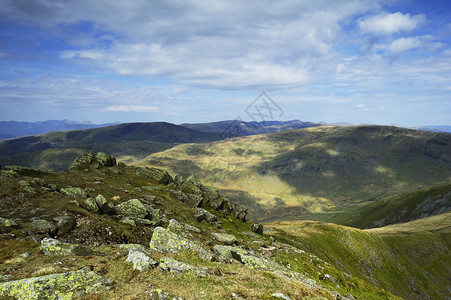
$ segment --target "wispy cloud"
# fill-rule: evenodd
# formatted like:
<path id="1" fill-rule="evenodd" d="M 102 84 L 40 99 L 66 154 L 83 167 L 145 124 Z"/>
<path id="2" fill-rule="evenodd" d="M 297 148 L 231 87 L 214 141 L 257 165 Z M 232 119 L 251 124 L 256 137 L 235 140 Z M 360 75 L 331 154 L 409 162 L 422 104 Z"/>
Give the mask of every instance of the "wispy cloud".
<path id="1" fill-rule="evenodd" d="M 159 110 L 159 108 L 154 106 L 150 106 L 130 105 L 114 105 L 105 108 L 106 111 L 123 112 L 155 112 Z"/>

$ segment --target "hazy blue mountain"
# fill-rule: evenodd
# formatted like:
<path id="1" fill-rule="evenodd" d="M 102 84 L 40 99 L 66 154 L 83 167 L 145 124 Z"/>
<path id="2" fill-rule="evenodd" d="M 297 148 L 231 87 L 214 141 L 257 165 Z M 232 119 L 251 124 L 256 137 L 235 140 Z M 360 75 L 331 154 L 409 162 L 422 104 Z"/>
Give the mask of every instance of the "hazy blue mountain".
<path id="1" fill-rule="evenodd" d="M 33 135 L 38 135 L 56 131 L 65 131 L 85 129 L 104 127 L 109 125 L 113 125 L 113 123 L 103 124 L 95 124 L 87 122 L 78 122 L 66 120 L 45 120 L 47 121 L 29 122 L 7 121 L 0 121 L 0 140 L 26 136 Z"/>

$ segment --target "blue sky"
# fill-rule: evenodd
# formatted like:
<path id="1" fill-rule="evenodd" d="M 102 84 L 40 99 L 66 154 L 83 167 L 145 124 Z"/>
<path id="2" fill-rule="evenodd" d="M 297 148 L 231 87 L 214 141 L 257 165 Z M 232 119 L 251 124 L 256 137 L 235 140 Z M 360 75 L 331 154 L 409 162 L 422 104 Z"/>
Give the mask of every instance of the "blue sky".
<path id="1" fill-rule="evenodd" d="M 250 120 L 244 111 L 263 90 L 284 112 L 278 119 L 287 120 L 388 124 L 409 126 L 432 125 L 451 125 L 451 4 L 449 0 L 431 1 L 397 0 L 243 1 L 203 1 L 197 0 L 175 1 L 112 1 L 0 0 L 0 120 L 35 121 L 51 119 L 65 119 L 98 123 L 143 121 L 204 122 L 238 118 Z"/>

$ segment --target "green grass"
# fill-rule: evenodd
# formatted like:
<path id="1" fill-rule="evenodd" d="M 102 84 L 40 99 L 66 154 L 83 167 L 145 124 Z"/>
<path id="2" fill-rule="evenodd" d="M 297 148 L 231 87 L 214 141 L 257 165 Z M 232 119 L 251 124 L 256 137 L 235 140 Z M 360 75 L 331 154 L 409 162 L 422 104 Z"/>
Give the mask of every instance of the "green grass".
<path id="1" fill-rule="evenodd" d="M 231 199 L 250 208 L 251 217 L 262 220 L 272 220 L 280 218 L 300 217 L 306 214 L 327 214 L 347 210 L 348 207 L 370 202 L 395 194 L 399 194 L 451 180 L 450 163 L 443 159 L 450 152 L 445 143 L 450 140 L 451 135 L 411 130 L 385 126 L 364 126 L 336 127 L 324 126 L 311 128 L 237 138 L 216 142 L 200 144 L 183 144 L 159 153 L 155 153 L 142 160 L 134 161 L 134 165 L 163 167 L 171 172 L 187 176 L 194 174 L 204 182 L 221 190 Z"/>

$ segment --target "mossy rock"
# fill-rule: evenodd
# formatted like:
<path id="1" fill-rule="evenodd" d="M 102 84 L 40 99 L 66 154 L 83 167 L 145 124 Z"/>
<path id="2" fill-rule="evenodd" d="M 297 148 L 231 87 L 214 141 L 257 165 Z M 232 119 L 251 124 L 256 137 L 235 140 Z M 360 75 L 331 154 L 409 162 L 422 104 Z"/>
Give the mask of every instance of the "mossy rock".
<path id="1" fill-rule="evenodd" d="M 45 255 L 70 255 L 85 256 L 94 254 L 94 251 L 90 249 L 77 244 L 66 243 L 52 238 L 46 238 L 41 241 L 40 247 Z"/>
<path id="2" fill-rule="evenodd" d="M 80 270 L 64 273 L 24 279 L 2 283 L 0 283 L 0 296 L 5 297 L 12 297 L 17 299 L 38 300 L 44 299 L 53 300 L 67 300 L 80 297 L 88 293 L 105 291 L 111 289 L 112 285 L 111 281 L 105 279 L 93 271 L 92 272 L 88 266 Z"/>
<path id="3" fill-rule="evenodd" d="M 53 233 L 55 232 L 57 228 L 52 222 L 46 220 L 38 219 L 32 221 L 31 226 L 34 230 L 38 232 L 49 233 Z"/>
<path id="4" fill-rule="evenodd" d="M 15 227 L 19 225 L 13 220 L 1 217 L 0 218 L 0 225 L 2 225 L 6 227 Z"/>
<path id="5" fill-rule="evenodd" d="M 85 204 L 87 210 L 92 212 L 99 213 L 100 213 L 100 210 L 98 205 L 97 204 L 96 200 L 92 198 L 88 198 L 84 200 L 84 204 Z"/>
<path id="6" fill-rule="evenodd" d="M 75 218 L 71 216 L 66 216 L 59 216 L 54 218 L 54 219 L 57 223 L 56 226 L 58 230 L 58 235 L 62 235 L 72 230 L 75 224 Z"/>
<path id="7" fill-rule="evenodd" d="M 116 211 L 120 214 L 121 214 L 127 217 L 136 218 L 142 218 L 142 219 L 146 218 L 149 214 L 148 210 L 147 209 L 143 203 L 137 199 L 132 199 L 127 201 L 126 201 L 117 206 L 116 207 Z"/>
<path id="8" fill-rule="evenodd" d="M 222 233 L 211 233 L 212 236 L 218 241 L 227 245 L 229 245 L 234 244 L 237 240 L 237 238 L 233 235 Z"/>
<path id="9" fill-rule="evenodd" d="M 152 250 L 148 247 L 140 244 L 119 244 L 120 251 L 121 255 L 128 255 L 128 254 L 131 250 L 138 251 L 145 253 L 150 253 L 151 251 Z"/>
<path id="10" fill-rule="evenodd" d="M 95 156 L 96 159 L 101 166 L 111 167 L 115 166 L 117 162 L 115 157 L 107 154 L 103 152 L 97 152 Z"/>
<path id="11" fill-rule="evenodd" d="M 154 289 L 150 291 L 150 299 L 153 300 L 183 300 L 183 299 L 179 297 L 175 297 L 170 293 L 164 290 L 160 289 Z"/>
<path id="12" fill-rule="evenodd" d="M 133 264 L 133 269 L 135 270 L 142 271 L 140 272 L 145 271 L 151 268 L 155 268 L 158 264 L 158 263 L 146 254 L 143 252 L 131 249 L 128 254 L 128 256 L 126 260 L 126 262 L 132 262 Z"/>
<path id="13" fill-rule="evenodd" d="M 213 255 L 207 250 L 202 247 L 201 243 L 192 239 L 188 239 L 181 236 L 169 230 L 162 227 L 158 227 L 154 229 L 151 241 L 149 247 L 153 250 L 164 253 L 175 253 L 186 250 L 192 250 L 198 253 L 198 256 L 202 259 L 209 260 L 209 261 L 213 260 Z"/>
<path id="14" fill-rule="evenodd" d="M 157 182 L 157 183 L 167 185 L 172 182 L 172 178 L 168 172 L 167 171 L 155 168 L 143 167 L 145 168 L 141 168 L 136 171 L 136 174 L 144 177 L 149 178 Z"/>
<path id="15" fill-rule="evenodd" d="M 88 194 L 82 189 L 78 187 L 69 187 L 61 189 L 61 193 L 70 197 L 77 198 L 88 198 Z"/>

